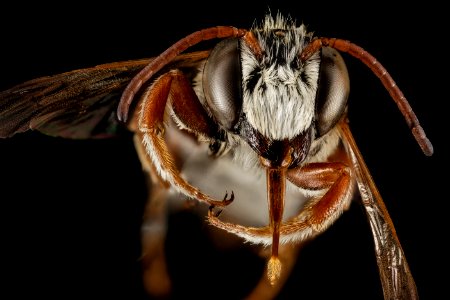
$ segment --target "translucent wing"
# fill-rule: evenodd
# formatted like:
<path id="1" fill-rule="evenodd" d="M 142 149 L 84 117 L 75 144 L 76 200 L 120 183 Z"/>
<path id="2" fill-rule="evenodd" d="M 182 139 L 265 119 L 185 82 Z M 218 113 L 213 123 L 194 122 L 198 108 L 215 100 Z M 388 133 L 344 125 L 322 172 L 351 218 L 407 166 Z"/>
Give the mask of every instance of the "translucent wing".
<path id="1" fill-rule="evenodd" d="M 152 60 L 150 59 L 144 59 L 99 65 L 91 68 L 76 70 L 51 76 L 34 79 L 18 85 L 0 93 L 0 137 L 9 137 L 17 133 L 26 131 L 30 129 L 39 131 L 49 135 L 70 138 L 84 138 L 105 137 L 117 134 L 119 129 L 123 128 L 116 118 L 116 110 L 121 94 L 131 79 Z M 208 51 L 203 51 L 180 55 L 161 72 L 174 67 L 196 70 L 196 66 L 207 57 Z"/>
<path id="2" fill-rule="evenodd" d="M 355 174 L 363 205 L 365 209 L 374 239 L 376 256 L 378 266 L 385 299 L 418 299 L 417 289 L 395 230 L 394 226 L 380 194 L 376 187 L 362 156 L 356 144 L 346 121 L 341 121 L 339 125 L 345 146 L 351 160 Z"/>

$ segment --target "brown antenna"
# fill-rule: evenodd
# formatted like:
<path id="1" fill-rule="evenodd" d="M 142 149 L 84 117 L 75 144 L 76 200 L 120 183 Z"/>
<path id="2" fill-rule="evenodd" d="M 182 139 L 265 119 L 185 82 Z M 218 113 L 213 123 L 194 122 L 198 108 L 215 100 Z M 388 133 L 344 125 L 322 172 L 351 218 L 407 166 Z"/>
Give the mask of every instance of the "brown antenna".
<path id="1" fill-rule="evenodd" d="M 224 26 L 217 26 L 197 31 L 183 38 L 164 51 L 136 75 L 130 82 L 123 92 L 117 111 L 118 120 L 126 122 L 128 117 L 129 106 L 133 100 L 134 96 L 139 90 L 143 84 L 149 80 L 154 74 L 160 70 L 183 51 L 200 42 L 216 38 L 240 37 L 244 36 L 247 31 L 243 29 L 238 29 L 234 27 Z"/>
<path id="2" fill-rule="evenodd" d="M 430 156 L 433 154 L 433 147 L 420 124 L 417 117 L 413 111 L 407 100 L 390 75 L 384 67 L 368 52 L 359 46 L 346 40 L 322 37 L 314 40 L 304 48 L 300 56 L 301 61 L 305 61 L 321 48 L 328 46 L 349 54 L 355 57 L 361 61 L 372 70 L 372 71 L 381 81 L 397 105 L 403 115 L 417 142 L 425 155 Z"/>

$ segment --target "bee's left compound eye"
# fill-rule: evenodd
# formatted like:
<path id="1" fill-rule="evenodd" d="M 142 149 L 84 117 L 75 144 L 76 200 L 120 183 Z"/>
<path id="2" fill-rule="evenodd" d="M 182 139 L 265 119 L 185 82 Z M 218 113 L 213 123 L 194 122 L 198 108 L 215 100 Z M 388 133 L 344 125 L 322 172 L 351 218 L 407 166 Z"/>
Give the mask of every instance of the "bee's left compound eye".
<path id="1" fill-rule="evenodd" d="M 231 129 L 238 121 L 242 104 L 241 87 L 242 82 L 239 49 L 239 42 L 237 38 L 231 38 L 222 41 L 215 46 L 210 55 L 206 63 L 203 78 L 203 87 L 207 103 L 216 121 L 226 129 Z"/>
<path id="2" fill-rule="evenodd" d="M 344 61 L 339 52 L 332 48 L 326 47 L 322 47 L 322 53 L 319 82 L 319 87 L 316 98 L 316 126 L 317 136 L 322 136 L 332 129 L 340 119 L 345 111 L 350 88 L 348 72 Z"/>

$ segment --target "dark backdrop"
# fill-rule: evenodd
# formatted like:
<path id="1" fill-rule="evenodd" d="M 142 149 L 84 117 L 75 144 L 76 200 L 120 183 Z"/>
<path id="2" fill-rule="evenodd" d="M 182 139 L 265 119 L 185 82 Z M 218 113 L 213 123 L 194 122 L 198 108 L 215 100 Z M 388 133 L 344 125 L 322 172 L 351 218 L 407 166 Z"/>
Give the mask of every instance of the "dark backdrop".
<path id="1" fill-rule="evenodd" d="M 393 9 L 391 1 L 354 6 L 296 1 L 285 2 L 245 1 L 184 2 L 180 4 L 167 1 L 141 3 L 123 1 L 103 3 L 67 2 L 51 4 L 1 4 L 0 32 L 1 90 L 30 79 L 103 63 L 154 56 L 182 37 L 196 30 L 217 25 L 230 25 L 247 28 L 269 10 L 288 13 L 318 35 L 348 39 L 368 50 L 387 68 L 410 102 L 435 147 L 435 156 L 426 158 L 420 151 L 395 105 L 376 77 L 362 63 L 345 54 L 351 80 L 349 114 L 354 134 L 394 222 L 422 299 L 433 299 L 445 292 L 438 270 L 446 274 L 448 255 L 442 255 L 445 240 L 448 167 L 446 160 L 448 148 L 444 143 L 448 127 L 445 104 L 448 100 L 446 77 L 448 62 L 443 44 L 444 30 L 443 8 L 432 3 L 410 4 Z M 10 299 L 30 296 L 64 299 L 70 296 L 106 298 L 146 299 L 142 288 L 139 259 L 140 249 L 139 231 L 146 190 L 139 164 L 129 136 L 112 140 L 92 141 L 72 141 L 53 138 L 34 133 L 25 133 L 0 142 L 0 204 L 2 264 L 3 284 L 12 292 Z M 293 273 L 279 299 L 382 299 L 382 294 L 377 272 L 370 231 L 361 207 L 355 204 L 330 229 L 305 248 Z M 249 287 L 246 281 L 253 282 L 261 270 L 261 263 L 235 253 L 215 253 L 202 234 L 205 226 L 193 217 L 182 214 L 171 217 L 171 237 L 168 244 L 171 271 L 174 277 L 177 299 L 205 295 L 215 298 L 239 299 Z"/>

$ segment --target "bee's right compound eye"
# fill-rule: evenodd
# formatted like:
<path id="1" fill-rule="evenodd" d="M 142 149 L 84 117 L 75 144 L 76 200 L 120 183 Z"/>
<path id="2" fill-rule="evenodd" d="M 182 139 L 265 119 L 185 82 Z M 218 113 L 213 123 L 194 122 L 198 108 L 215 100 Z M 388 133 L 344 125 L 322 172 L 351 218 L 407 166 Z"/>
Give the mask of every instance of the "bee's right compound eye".
<path id="1" fill-rule="evenodd" d="M 242 105 L 242 94 L 241 89 L 242 81 L 239 50 L 239 40 L 236 38 L 231 38 L 222 41 L 215 46 L 210 55 L 206 63 L 203 78 L 203 87 L 207 103 L 216 121 L 222 126 L 227 129 L 231 129 L 238 121 Z"/>
<path id="2" fill-rule="evenodd" d="M 319 82 L 319 86 L 316 98 L 316 116 L 315 114 L 317 137 L 319 137 L 330 131 L 335 126 L 342 116 L 345 111 L 350 88 L 349 78 L 347 69 L 344 60 L 337 50 L 329 47 L 322 47 L 322 52 L 320 72 Z"/>

